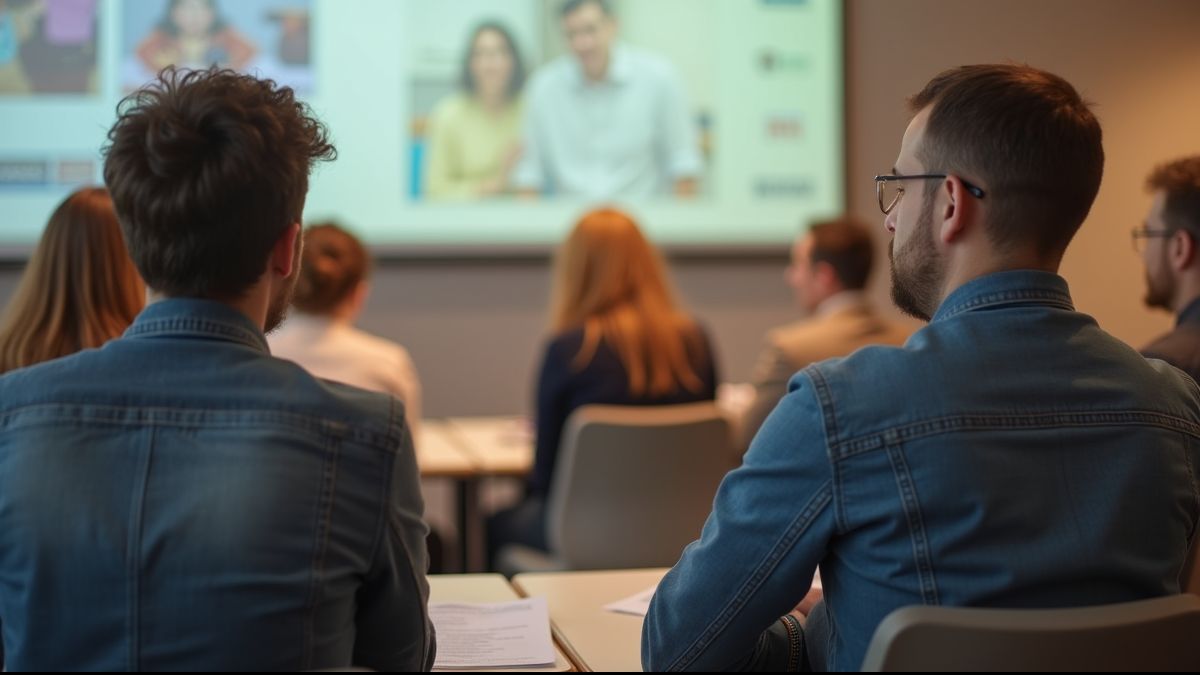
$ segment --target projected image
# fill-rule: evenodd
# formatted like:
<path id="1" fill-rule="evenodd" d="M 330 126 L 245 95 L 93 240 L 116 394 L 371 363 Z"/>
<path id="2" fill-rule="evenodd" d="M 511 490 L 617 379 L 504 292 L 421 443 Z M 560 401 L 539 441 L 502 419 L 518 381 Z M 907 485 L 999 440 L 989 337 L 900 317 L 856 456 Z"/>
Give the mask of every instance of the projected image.
<path id="1" fill-rule="evenodd" d="M 443 67 L 441 80 L 436 79 L 438 57 L 447 61 L 447 55 L 429 49 L 412 82 L 414 107 L 411 121 L 414 181 L 411 197 L 433 201 L 476 200 L 512 195 L 530 198 L 632 199 L 695 196 L 706 187 L 706 168 L 711 162 L 711 113 L 696 103 L 680 66 L 686 66 L 696 81 L 712 70 L 714 54 L 680 63 L 677 52 L 628 42 L 611 3 L 562 1 L 534 4 L 533 25 L 547 27 L 540 41 L 535 30 L 519 30 L 521 15 L 510 18 L 442 10 L 441 20 L 458 26 L 459 46 L 452 67 Z M 445 93 L 435 99 L 439 84 Z"/>
<path id="2" fill-rule="evenodd" d="M 218 65 L 272 79 L 306 94 L 314 89 L 310 52 L 311 39 L 310 0 L 125 0 L 122 17 L 123 41 L 122 85 L 129 92 L 152 80 L 157 72 L 168 66 L 198 69 Z"/>
<path id="3" fill-rule="evenodd" d="M 845 210 L 842 0 L 0 0 L 0 248 L 35 245 L 52 210 L 78 184 L 100 182 L 105 135 L 125 94 L 153 80 L 161 66 L 204 67 L 216 63 L 291 86 L 329 129 L 339 158 L 316 169 L 310 179 L 304 219 L 355 222 L 373 247 L 405 252 L 534 250 L 557 244 L 580 214 L 600 203 L 615 204 L 638 217 L 655 243 L 690 247 L 787 245 L 802 223 Z"/>
<path id="4" fill-rule="evenodd" d="M 97 0 L 0 0 L 0 95 L 95 94 L 98 88 L 97 53 L 98 47 Z"/>
<path id="5" fill-rule="evenodd" d="M 486 20 L 474 29 L 463 55 L 457 92 L 447 95 L 436 104 L 425 125 L 418 118 L 413 127 L 425 126 L 428 131 L 426 139 L 425 193 L 432 199 L 468 199 L 498 196 L 509 191 L 513 171 L 521 156 L 522 99 L 526 75 L 524 57 L 510 28 L 500 21 Z"/>

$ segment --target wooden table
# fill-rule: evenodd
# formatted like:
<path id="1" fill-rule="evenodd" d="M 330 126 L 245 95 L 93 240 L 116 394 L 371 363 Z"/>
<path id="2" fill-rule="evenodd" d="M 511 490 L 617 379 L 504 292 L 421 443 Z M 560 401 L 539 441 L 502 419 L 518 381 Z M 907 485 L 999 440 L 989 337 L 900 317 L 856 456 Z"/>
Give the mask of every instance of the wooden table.
<path id="1" fill-rule="evenodd" d="M 666 568 L 643 570 L 591 571 L 550 573 L 520 574 L 513 578 L 513 586 L 525 597 L 546 597 L 555 638 L 580 671 L 641 671 L 641 646 L 642 617 L 611 612 L 603 609 L 605 605 L 634 595 L 658 583 L 667 572 Z"/>

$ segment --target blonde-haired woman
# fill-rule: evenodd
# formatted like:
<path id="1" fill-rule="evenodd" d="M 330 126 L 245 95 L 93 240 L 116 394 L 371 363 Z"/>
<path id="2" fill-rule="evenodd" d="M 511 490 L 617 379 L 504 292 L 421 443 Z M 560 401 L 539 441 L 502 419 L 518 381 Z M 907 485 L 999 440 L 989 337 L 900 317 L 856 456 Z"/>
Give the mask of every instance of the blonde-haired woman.
<path id="1" fill-rule="evenodd" d="M 718 380 L 713 352 L 704 329 L 677 305 L 661 258 L 629 216 L 612 208 L 590 212 L 580 220 L 558 252 L 555 265 L 551 320 L 552 337 L 545 350 L 537 385 L 535 466 L 528 482 L 526 499 L 514 508 L 497 514 L 489 524 L 489 547 L 493 556 L 503 544 L 515 543 L 546 550 L 544 507 L 566 419 L 575 409 L 588 404 L 638 405 L 667 405 L 713 400 Z"/>
<path id="2" fill-rule="evenodd" d="M 51 217 L 0 322 L 0 374 L 100 346 L 124 332 L 145 305 L 145 287 L 129 256 L 110 197 L 103 188 L 86 188 L 75 192 L 60 204 Z"/>

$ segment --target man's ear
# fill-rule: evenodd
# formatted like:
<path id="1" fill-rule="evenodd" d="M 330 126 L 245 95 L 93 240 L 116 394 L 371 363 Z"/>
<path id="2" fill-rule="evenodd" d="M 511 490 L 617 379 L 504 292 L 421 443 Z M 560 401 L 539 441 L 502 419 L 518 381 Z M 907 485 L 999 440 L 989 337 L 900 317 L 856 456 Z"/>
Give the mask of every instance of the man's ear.
<path id="1" fill-rule="evenodd" d="M 941 199 L 942 204 L 935 214 L 940 218 L 940 222 L 936 223 L 940 239 L 943 243 L 952 243 L 964 236 L 972 220 L 972 215 L 977 206 L 960 179 L 955 176 L 947 176 L 940 185 L 934 197 Z"/>
<path id="2" fill-rule="evenodd" d="M 292 223 L 284 232 L 277 241 L 272 250 L 270 263 L 272 272 L 281 277 L 290 277 L 296 270 L 303 244 L 302 229 L 299 223 Z"/>
<path id="3" fill-rule="evenodd" d="M 1197 247 L 1195 237 L 1189 232 L 1183 229 L 1179 229 L 1171 236 L 1169 252 L 1171 262 L 1176 271 L 1183 271 L 1195 265 L 1197 257 Z"/>

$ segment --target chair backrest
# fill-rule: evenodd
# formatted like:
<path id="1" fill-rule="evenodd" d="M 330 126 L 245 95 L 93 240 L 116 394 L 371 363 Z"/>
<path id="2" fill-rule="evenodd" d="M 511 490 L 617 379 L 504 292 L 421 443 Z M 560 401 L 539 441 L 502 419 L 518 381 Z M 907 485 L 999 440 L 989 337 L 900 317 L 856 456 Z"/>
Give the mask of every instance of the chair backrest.
<path id="1" fill-rule="evenodd" d="M 901 608 L 888 615 L 876 630 L 863 662 L 862 671 L 925 671 L 1032 670 L 1171 671 L 1200 669 L 1200 598 L 1190 595 L 1175 595 L 1148 600 L 1081 608 L 1045 610 L 952 608 L 918 606 Z"/>
<path id="2" fill-rule="evenodd" d="M 567 421 L 547 503 L 547 534 L 550 550 L 567 569 L 602 569 L 670 566 L 677 562 L 684 547 L 697 538 L 710 511 L 718 484 L 731 466 L 733 447 L 731 427 L 713 403 L 641 407 L 588 405 L 576 410 Z"/>

